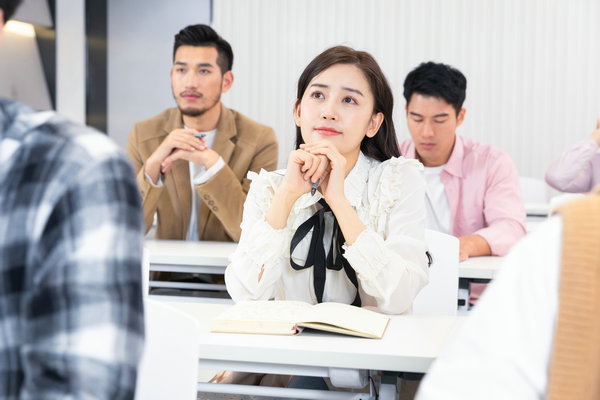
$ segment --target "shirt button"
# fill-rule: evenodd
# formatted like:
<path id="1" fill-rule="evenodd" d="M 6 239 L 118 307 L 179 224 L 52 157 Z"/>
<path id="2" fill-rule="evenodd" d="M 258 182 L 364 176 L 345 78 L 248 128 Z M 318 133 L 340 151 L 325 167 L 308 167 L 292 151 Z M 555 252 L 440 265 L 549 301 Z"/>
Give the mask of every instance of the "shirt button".
<path id="1" fill-rule="evenodd" d="M 216 212 L 217 210 L 218 212 L 218 208 L 219 207 L 216 206 L 212 207 L 212 210 Z"/>
<path id="2" fill-rule="evenodd" d="M 207 200 L 211 197 L 210 196 L 206 194 L 202 197 L 206 200 Z"/>
<path id="3" fill-rule="evenodd" d="M 212 200 L 208 201 L 208 204 L 212 206 L 213 204 L 214 206 L 214 202 L 215 201 Z"/>

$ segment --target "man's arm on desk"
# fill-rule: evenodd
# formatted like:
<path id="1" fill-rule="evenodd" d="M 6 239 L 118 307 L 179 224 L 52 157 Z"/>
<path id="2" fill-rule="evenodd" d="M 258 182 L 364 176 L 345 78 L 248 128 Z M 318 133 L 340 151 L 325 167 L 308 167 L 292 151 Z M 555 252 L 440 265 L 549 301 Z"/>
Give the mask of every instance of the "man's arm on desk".
<path id="1" fill-rule="evenodd" d="M 481 236 L 474 234 L 476 235 L 471 235 L 459 237 L 459 261 L 463 261 L 471 257 L 489 255 L 491 255 L 491 249 L 487 241 Z"/>
<path id="2" fill-rule="evenodd" d="M 500 152 L 492 162 L 490 169 L 494 173 L 489 173 L 486 183 L 483 212 L 484 227 L 474 232 L 470 232 L 470 236 L 478 236 L 484 239 L 487 244 L 479 243 L 471 256 L 480 255 L 489 255 L 504 256 L 514 244 L 518 242 L 526 234 L 526 216 L 520 188 L 517 169 L 512 159 L 506 154 Z"/>

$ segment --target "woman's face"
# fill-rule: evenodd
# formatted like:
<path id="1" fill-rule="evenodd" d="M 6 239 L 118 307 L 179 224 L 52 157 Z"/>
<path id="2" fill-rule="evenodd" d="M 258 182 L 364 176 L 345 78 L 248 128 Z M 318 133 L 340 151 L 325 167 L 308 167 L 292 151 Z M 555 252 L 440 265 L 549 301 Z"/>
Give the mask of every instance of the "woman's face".
<path id="1" fill-rule="evenodd" d="M 374 104 L 374 98 L 367 80 L 361 70 L 354 65 L 344 64 L 336 64 L 323 71 L 311 80 L 302 97 L 295 105 L 295 120 L 300 129 L 305 143 L 312 143 L 323 140 L 330 141 L 343 156 L 357 156 L 360 149 L 361 142 L 365 136 L 374 137 L 384 117 L 381 113 L 373 114 Z"/>

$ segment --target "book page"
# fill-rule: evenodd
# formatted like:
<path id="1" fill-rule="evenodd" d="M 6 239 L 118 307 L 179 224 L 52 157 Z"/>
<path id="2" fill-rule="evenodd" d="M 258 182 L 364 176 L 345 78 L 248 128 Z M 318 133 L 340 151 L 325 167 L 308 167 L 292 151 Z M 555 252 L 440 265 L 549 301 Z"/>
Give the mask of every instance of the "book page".
<path id="1" fill-rule="evenodd" d="M 340 303 L 327 302 L 315 305 L 303 312 L 302 319 L 297 322 L 303 326 L 332 331 L 340 333 L 339 329 L 333 329 L 326 326 L 319 328 L 317 324 L 331 325 L 351 331 L 346 333 L 362 336 L 381 338 L 383 335 L 389 321 L 389 316 L 362 308 Z"/>
<path id="2" fill-rule="evenodd" d="M 295 334 L 297 330 L 296 324 L 305 309 L 313 307 L 310 304 L 296 301 L 242 301 L 230 307 L 212 321 L 212 326 L 211 331 L 216 332 L 253 333 L 278 334 Z"/>
<path id="3" fill-rule="evenodd" d="M 345 304 L 330 302 L 313 305 L 298 301 L 281 301 L 246 301 L 240 302 L 230 307 L 217 317 L 213 319 L 211 331 L 216 332 L 245 333 L 276 334 L 291 335 L 297 333 L 300 326 L 358 336 L 376 338 L 382 338 L 390 317 L 376 312 Z"/>

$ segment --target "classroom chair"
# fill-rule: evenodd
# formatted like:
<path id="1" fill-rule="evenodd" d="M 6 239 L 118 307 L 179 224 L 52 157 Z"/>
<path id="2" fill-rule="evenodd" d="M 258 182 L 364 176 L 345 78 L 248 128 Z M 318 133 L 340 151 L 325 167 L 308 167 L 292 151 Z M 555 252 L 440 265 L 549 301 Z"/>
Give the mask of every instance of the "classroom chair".
<path id="1" fill-rule="evenodd" d="M 561 193 L 557 195 L 550 198 L 549 214 L 551 214 L 559 207 L 574 200 L 584 196 L 584 193 Z"/>
<path id="2" fill-rule="evenodd" d="M 413 302 L 412 314 L 449 315 L 454 316 L 457 312 L 458 285 L 459 242 L 456 237 L 429 229 L 425 229 L 425 240 L 427 244 L 429 252 L 432 258 L 432 262 L 429 268 L 429 282 L 419 293 Z"/>
<path id="3" fill-rule="evenodd" d="M 192 400 L 197 399 L 198 362 L 199 356 L 198 339 L 201 329 L 198 321 L 181 311 L 162 302 L 146 298 L 144 302 L 145 312 L 145 326 L 146 332 L 144 352 L 139 366 L 135 400 L 161 400 L 165 399 Z"/>

